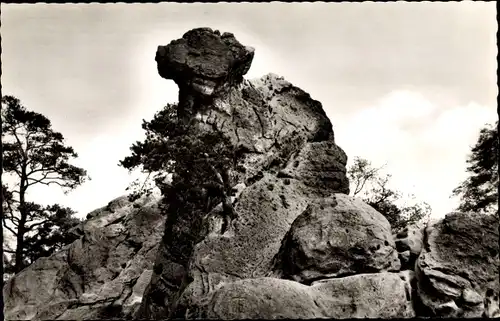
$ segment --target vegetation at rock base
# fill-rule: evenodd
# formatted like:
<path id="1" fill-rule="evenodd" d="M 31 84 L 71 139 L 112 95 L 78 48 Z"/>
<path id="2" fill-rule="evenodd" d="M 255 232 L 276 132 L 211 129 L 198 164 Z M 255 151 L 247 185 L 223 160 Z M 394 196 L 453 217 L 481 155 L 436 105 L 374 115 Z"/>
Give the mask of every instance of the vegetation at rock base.
<path id="1" fill-rule="evenodd" d="M 394 232 L 399 231 L 409 224 L 412 224 L 430 216 L 431 210 L 430 206 L 424 202 L 414 202 L 410 204 L 403 202 L 403 194 L 400 192 L 389 187 L 391 175 L 381 173 L 382 167 L 378 168 L 374 168 L 368 160 L 359 157 L 355 157 L 353 163 L 348 169 L 347 173 L 352 186 L 351 191 L 351 196 L 363 195 L 362 200 L 366 203 L 371 206 L 387 218 Z"/>
<path id="2" fill-rule="evenodd" d="M 499 122 L 497 121 L 494 127 L 488 124 L 480 130 L 480 134 L 478 140 L 471 150 L 471 153 L 466 161 L 468 165 L 466 169 L 467 173 L 469 173 L 469 177 L 462 182 L 453 190 L 452 195 L 460 197 L 460 203 L 457 210 L 464 212 L 475 212 L 485 214 L 495 214 L 498 210 L 498 202 L 499 174 L 498 170 L 499 158 L 499 141 L 498 130 Z"/>
<path id="3" fill-rule="evenodd" d="M 189 255 L 191 248 L 198 240 L 193 239 L 202 227 L 202 217 L 221 202 L 223 206 L 223 212 L 226 219 L 230 219 L 234 216 L 234 212 L 231 201 L 232 185 L 231 170 L 236 164 L 236 153 L 230 142 L 217 131 L 203 131 L 192 124 L 179 120 L 177 106 L 170 103 L 156 114 L 151 121 L 143 121 L 142 127 L 146 132 L 146 139 L 142 142 L 137 142 L 130 147 L 132 154 L 120 161 L 120 165 L 130 170 L 138 168 L 143 172 L 152 175 L 163 196 L 164 209 L 168 215 L 166 227 L 173 229 L 183 227 L 184 229 L 165 231 L 166 243 L 172 242 L 169 238 L 176 237 L 176 250 L 181 257 Z M 151 191 L 137 188 L 131 195 L 132 199 Z M 171 181 L 166 181 L 169 174 L 173 175 Z"/>
<path id="4" fill-rule="evenodd" d="M 34 185 L 59 185 L 66 193 L 84 182 L 87 177 L 86 170 L 70 164 L 69 160 L 78 157 L 72 147 L 64 145 L 64 138 L 62 134 L 53 130 L 50 120 L 43 115 L 26 109 L 22 104 L 20 100 L 12 96 L 3 96 L 1 113 L 2 121 L 2 143 L 3 171 L 15 182 L 12 187 L 7 184 L 2 184 L 3 227 L 16 237 L 16 247 L 14 251 L 8 249 L 4 251 L 14 255 L 13 262 L 8 262 L 6 270 L 17 273 L 36 259 L 41 256 L 49 255 L 72 240 L 65 232 L 77 223 L 79 221 L 71 217 L 74 211 L 57 205 L 43 206 L 27 200 L 27 193 Z"/>

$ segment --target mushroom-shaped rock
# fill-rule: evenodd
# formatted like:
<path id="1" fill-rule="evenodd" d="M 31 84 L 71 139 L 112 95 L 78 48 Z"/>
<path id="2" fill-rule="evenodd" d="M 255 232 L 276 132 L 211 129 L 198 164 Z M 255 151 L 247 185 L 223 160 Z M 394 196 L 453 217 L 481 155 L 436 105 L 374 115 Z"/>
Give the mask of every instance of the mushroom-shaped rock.
<path id="1" fill-rule="evenodd" d="M 160 76 L 167 79 L 173 79 L 178 85 L 181 91 L 186 89 L 190 92 L 199 94 L 203 96 L 211 96 L 230 86 L 241 82 L 243 75 L 248 72 L 254 55 L 254 48 L 241 45 L 230 32 L 222 34 L 209 28 L 197 28 L 186 32 L 181 39 L 173 40 L 168 46 L 159 46 L 156 55 L 156 60 Z"/>

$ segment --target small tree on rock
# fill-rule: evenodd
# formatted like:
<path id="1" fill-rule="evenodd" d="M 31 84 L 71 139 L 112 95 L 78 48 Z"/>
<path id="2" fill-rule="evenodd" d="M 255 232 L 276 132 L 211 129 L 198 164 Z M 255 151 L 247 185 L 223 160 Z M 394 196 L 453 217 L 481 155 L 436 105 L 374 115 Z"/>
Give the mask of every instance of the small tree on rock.
<path id="1" fill-rule="evenodd" d="M 499 167 L 498 169 L 499 159 L 499 143 L 498 128 L 499 124 L 497 120 L 495 126 L 487 125 L 480 130 L 480 135 L 467 160 L 468 168 L 465 170 L 471 175 L 454 189 L 452 195 L 460 197 L 460 204 L 456 210 L 466 212 L 474 212 L 486 214 L 492 214 L 497 213 L 498 209 Z"/>
<path id="2" fill-rule="evenodd" d="M 353 197 L 362 193 L 362 200 L 380 213 L 385 216 L 391 225 L 393 231 L 397 232 L 409 224 L 417 222 L 426 217 L 430 217 L 431 210 L 430 206 L 424 202 L 414 202 L 411 205 L 403 201 L 403 194 L 389 187 L 389 183 L 391 176 L 389 173 L 384 175 L 380 173 L 382 167 L 378 168 L 373 168 L 370 162 L 363 158 L 355 157 L 353 164 L 349 167 L 347 172 L 351 183 L 354 188 L 351 189 Z M 414 199 L 413 194 L 409 197 Z"/>
<path id="3" fill-rule="evenodd" d="M 192 237 L 198 235 L 197 230 L 201 229 L 201 221 L 204 215 L 214 208 L 217 204 L 222 203 L 223 211 L 226 222 L 234 217 L 235 213 L 231 201 L 232 186 L 231 171 L 236 162 L 236 155 L 229 140 L 216 131 L 204 131 L 189 123 L 179 120 L 176 105 L 169 104 L 154 116 L 150 122 L 143 121 L 142 127 L 146 132 L 146 141 L 134 143 L 131 148 L 132 154 L 120 161 L 120 165 L 130 170 L 139 168 L 148 175 L 152 174 L 156 184 L 162 192 L 164 203 L 168 210 L 167 227 L 173 228 L 175 222 L 180 220 L 185 221 L 189 229 L 182 231 L 166 231 L 165 236 L 183 240 L 176 243 L 178 252 L 184 256 L 188 255 L 192 245 L 197 242 Z M 165 179 L 168 174 L 172 175 L 172 181 L 165 184 Z M 137 189 L 131 196 L 136 197 L 143 191 Z M 182 248 L 182 244 L 186 244 L 186 248 Z"/>

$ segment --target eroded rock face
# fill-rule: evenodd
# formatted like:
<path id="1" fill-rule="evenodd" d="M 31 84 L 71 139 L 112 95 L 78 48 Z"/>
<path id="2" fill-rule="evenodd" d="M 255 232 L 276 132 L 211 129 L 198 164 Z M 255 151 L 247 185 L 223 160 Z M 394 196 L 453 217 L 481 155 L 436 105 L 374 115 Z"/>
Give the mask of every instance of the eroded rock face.
<path id="1" fill-rule="evenodd" d="M 202 89 L 198 81 L 216 82 L 219 86 L 223 83 L 236 83 L 241 82 L 243 75 L 247 73 L 250 67 L 253 57 L 254 49 L 240 44 L 231 33 L 223 33 L 221 36 L 218 31 L 214 31 L 210 28 L 198 28 L 186 32 L 181 39 L 172 41 L 168 46 L 159 46 L 156 57 L 159 73 L 162 77 L 173 80 L 180 85 L 186 85 L 191 82 L 192 88 L 200 93 L 209 95 L 218 88 L 214 87 Z"/>
<path id="2" fill-rule="evenodd" d="M 418 294 L 421 304 L 428 309 L 422 312 L 429 315 L 463 317 L 499 317 L 500 313 L 498 309 L 499 275 L 498 218 L 494 216 L 489 216 L 458 213 L 450 213 L 442 220 L 428 225 L 425 231 L 426 235 L 424 246 L 416 264 L 416 274 L 418 281 Z"/>
<path id="3" fill-rule="evenodd" d="M 348 194 L 349 192 L 347 179 L 345 169 L 345 165 L 347 161 L 347 155 L 331 140 L 326 141 L 307 143 L 297 154 L 290 158 L 284 169 L 279 172 L 280 176 L 294 178 L 315 189 L 319 192 L 326 191 L 327 195 L 333 190 Z"/>
<path id="4" fill-rule="evenodd" d="M 424 233 L 425 225 L 420 222 L 418 223 L 412 224 L 406 227 L 400 232 L 396 235 L 394 235 L 395 239 L 396 247 L 399 253 L 399 256 L 403 270 L 413 270 L 416 260 L 422 251 L 424 239 Z"/>
<path id="5" fill-rule="evenodd" d="M 313 283 L 311 288 L 319 291 L 342 302 L 350 302 L 353 311 L 347 315 L 351 318 L 409 318 L 415 316 L 412 303 L 411 291 L 405 278 L 396 273 L 386 273 L 362 274 L 339 278 L 324 279 Z M 334 313 L 330 312 L 327 317 L 337 317 L 342 307 L 336 304 L 330 307 L 336 310 Z"/>
<path id="6" fill-rule="evenodd" d="M 52 256 L 41 258 L 9 280 L 4 289 L 6 319 L 14 320 L 75 319 L 101 319 L 130 317 L 138 310 L 145 288 L 149 282 L 158 244 L 163 232 L 164 217 L 160 215 L 157 206 L 157 197 L 143 198 L 133 203 L 128 202 L 125 196 L 111 202 L 107 206 L 92 213 L 91 218 L 76 229 L 82 230 L 83 236 Z"/>
<path id="7" fill-rule="evenodd" d="M 346 317 L 352 314 L 354 309 L 351 305 L 351 301 L 331 297 L 314 288 L 292 281 L 273 278 L 256 278 L 241 280 L 225 284 L 202 300 L 189 307 L 184 316 L 189 319 L 210 318 L 227 320 L 232 319 L 273 319 L 277 318 L 300 319 L 323 318 L 333 314 L 331 306 L 335 306 L 336 317 Z"/>
<path id="8" fill-rule="evenodd" d="M 336 165 L 324 171 L 317 169 L 316 175 L 310 175 L 311 183 L 319 180 L 318 175 L 324 174 L 329 180 L 329 184 L 334 186 L 335 190 L 348 193 L 348 183 L 345 173 L 346 156 L 342 149 L 335 145 L 332 126 L 322 107 L 321 103 L 312 99 L 309 95 L 277 75 L 270 74 L 256 80 L 245 80 L 237 86 L 231 87 L 226 95 L 215 96 L 212 104 L 205 105 L 201 104 L 197 106 L 192 121 L 197 124 L 200 130 L 215 130 L 222 133 L 231 140 L 232 144 L 244 152 L 239 166 L 244 168 L 244 173 L 239 173 L 243 182 L 254 181 L 261 170 L 277 171 L 284 168 L 292 156 L 308 144 L 312 144 L 313 148 L 320 148 L 325 154 L 323 158 L 336 159 Z M 305 151 L 295 161 L 300 162 L 318 156 L 321 152 L 315 154 Z"/>

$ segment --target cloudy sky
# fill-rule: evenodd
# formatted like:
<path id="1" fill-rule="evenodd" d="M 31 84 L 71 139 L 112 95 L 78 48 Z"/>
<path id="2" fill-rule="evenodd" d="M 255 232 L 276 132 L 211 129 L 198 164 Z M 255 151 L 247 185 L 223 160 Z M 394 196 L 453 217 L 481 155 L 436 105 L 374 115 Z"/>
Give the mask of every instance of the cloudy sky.
<path id="1" fill-rule="evenodd" d="M 465 159 L 483 124 L 496 121 L 496 60 L 497 50 L 495 34 L 497 29 L 495 2 L 407 3 L 346 3 L 180 4 L 98 4 L 30 5 L 2 4 L 1 24 L 2 46 L 2 92 L 19 98 L 27 108 L 46 115 L 79 154 L 76 164 L 88 170 L 92 180 L 67 195 L 56 189 L 39 189 L 30 194 L 32 200 L 44 203 L 58 202 L 74 208 L 81 216 L 123 194 L 131 179 L 126 170 L 117 166 L 118 161 L 128 155 L 130 144 L 142 138 L 141 119 L 149 119 L 168 102 L 177 101 L 177 86 L 158 76 L 154 59 L 156 48 L 182 36 L 189 29 L 206 26 L 234 33 L 239 41 L 256 49 L 256 55 L 247 77 L 255 78 L 271 72 L 281 75 L 322 103 L 333 124 L 337 142 L 353 160 L 354 156 L 364 157 L 377 166 L 387 163 L 385 170 L 393 175 L 392 186 L 406 193 L 412 193 L 432 206 L 434 216 L 443 216 L 457 204 L 450 197 L 452 189 L 465 177 Z"/>

